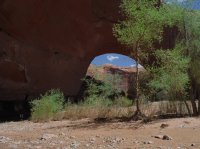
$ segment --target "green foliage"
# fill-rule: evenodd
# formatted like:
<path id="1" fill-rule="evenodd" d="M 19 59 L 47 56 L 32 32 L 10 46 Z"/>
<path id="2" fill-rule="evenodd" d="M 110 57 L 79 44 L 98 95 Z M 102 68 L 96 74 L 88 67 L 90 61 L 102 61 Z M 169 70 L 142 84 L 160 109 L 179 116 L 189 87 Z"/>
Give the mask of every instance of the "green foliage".
<path id="1" fill-rule="evenodd" d="M 155 57 L 157 58 L 158 64 L 155 66 L 150 68 L 149 70 L 153 76 L 153 79 L 150 81 L 149 86 L 157 91 L 166 91 L 169 95 L 171 99 L 172 100 L 181 98 L 185 98 L 182 96 L 185 95 L 187 85 L 189 84 L 188 70 L 190 59 L 184 55 L 183 51 L 181 46 L 177 46 L 175 49 L 166 51 L 161 50 L 157 50 L 155 53 Z"/>
<path id="2" fill-rule="evenodd" d="M 113 105 L 113 103 L 111 99 L 107 99 L 100 96 L 101 97 L 93 96 L 95 95 L 91 96 L 90 96 L 87 98 L 86 99 L 82 104 L 84 106 L 95 106 L 93 107 L 98 106 L 103 106 L 108 107 Z"/>
<path id="3" fill-rule="evenodd" d="M 86 106 L 91 106 L 95 107 L 100 106 L 107 107 L 111 107 L 115 106 L 120 107 L 127 107 L 132 106 L 132 100 L 129 99 L 125 97 L 121 97 L 117 98 L 114 100 L 103 98 L 100 96 L 101 97 L 91 96 L 89 97 L 85 100 L 85 101 L 81 103 L 81 105 Z"/>
<path id="4" fill-rule="evenodd" d="M 122 81 L 121 76 L 117 74 L 110 74 L 112 75 L 101 76 L 97 76 L 99 75 L 94 76 L 95 80 L 102 80 L 102 82 L 101 83 L 97 83 L 93 81 L 85 79 L 86 82 L 88 87 L 87 92 L 89 96 L 81 103 L 84 106 L 101 106 L 105 107 L 114 106 L 129 106 L 131 105 L 131 101 L 128 99 L 124 97 L 121 97 L 120 92 L 121 94 L 122 90 L 119 86 Z"/>
<path id="5" fill-rule="evenodd" d="M 113 101 L 113 105 L 119 107 L 131 107 L 133 103 L 131 102 L 133 101 L 125 97 L 121 97 Z"/>
<path id="6" fill-rule="evenodd" d="M 172 27 L 180 22 L 182 14 L 182 9 L 178 9 L 180 8 L 176 5 L 160 4 L 158 0 L 122 0 L 122 6 L 121 4 L 122 11 L 126 19 L 118 24 L 114 25 L 113 30 L 114 34 L 117 38 L 119 42 L 128 46 L 131 47 L 136 59 L 136 67 L 138 68 L 141 53 L 146 50 L 148 49 L 152 49 L 155 43 L 156 42 L 160 42 L 162 41 L 163 33 L 165 27 Z M 139 83 L 139 73 L 137 68 L 136 77 L 136 100 L 135 98 L 137 108 L 136 113 L 140 113 L 139 102 L 139 90 L 140 92 Z"/>
<path id="7" fill-rule="evenodd" d="M 168 5 L 164 4 L 158 7 L 156 7 L 158 0 L 139 0 L 141 1 L 135 0 L 123 0 L 121 7 L 123 12 L 126 17 L 126 19 L 119 24 L 114 25 L 114 34 L 121 43 L 128 45 L 132 47 L 135 46 L 148 45 L 148 47 L 151 47 L 153 43 L 156 40 L 160 41 L 162 39 L 163 31 L 163 27 L 166 26 L 172 26 L 180 22 L 181 9 L 173 5 Z"/>
<path id="8" fill-rule="evenodd" d="M 182 33 L 184 33 L 185 38 L 183 38 L 183 43 L 184 43 L 186 48 L 188 51 L 188 55 L 189 55 L 191 59 L 190 68 L 190 72 L 192 77 L 198 85 L 199 83 L 200 85 L 200 69 L 199 71 L 200 65 L 199 59 L 200 57 L 200 11 L 186 11 L 184 14 L 184 28 L 182 31 Z"/>
<path id="9" fill-rule="evenodd" d="M 50 119 L 53 118 L 54 115 L 62 110 L 63 110 L 64 106 L 64 96 L 62 92 L 60 90 L 56 89 L 57 90 L 51 90 L 47 92 L 43 95 L 41 95 L 39 99 L 33 100 L 31 103 L 32 108 L 31 109 L 31 119 L 34 121 L 45 121 Z"/>
<path id="10" fill-rule="evenodd" d="M 89 96 L 89 98 L 98 98 L 98 96 L 102 97 L 103 98 L 109 99 L 110 98 L 117 98 L 120 94 L 123 91 L 121 90 L 123 89 L 119 88 L 119 84 L 120 84 L 122 80 L 121 81 L 121 76 L 116 74 L 112 74 L 114 75 L 107 75 L 102 78 L 101 79 L 98 75 L 94 77 L 97 80 L 102 80 L 102 82 L 100 83 L 95 83 L 95 82 L 91 80 L 87 80 L 85 79 L 86 82 L 88 87 L 87 92 Z"/>

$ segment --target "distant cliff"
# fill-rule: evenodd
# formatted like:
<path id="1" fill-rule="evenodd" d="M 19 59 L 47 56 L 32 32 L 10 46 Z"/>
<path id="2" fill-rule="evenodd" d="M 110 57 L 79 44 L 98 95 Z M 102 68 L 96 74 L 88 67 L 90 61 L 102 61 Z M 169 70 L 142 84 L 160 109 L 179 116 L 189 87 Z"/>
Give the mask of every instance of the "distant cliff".
<path id="1" fill-rule="evenodd" d="M 127 96 L 132 97 L 134 97 L 135 93 L 135 85 L 134 87 L 135 81 L 136 67 L 120 67 L 109 64 L 106 64 L 102 66 L 96 66 L 91 64 L 88 69 L 87 74 L 87 76 L 93 77 L 98 80 L 98 79 L 103 81 L 103 78 L 105 78 L 107 74 L 108 75 L 119 75 L 120 79 L 119 85 L 118 83 L 117 86 L 118 87 L 123 91 L 125 92 Z M 142 67 L 140 67 L 139 70 L 140 72 L 144 72 L 145 69 Z"/>

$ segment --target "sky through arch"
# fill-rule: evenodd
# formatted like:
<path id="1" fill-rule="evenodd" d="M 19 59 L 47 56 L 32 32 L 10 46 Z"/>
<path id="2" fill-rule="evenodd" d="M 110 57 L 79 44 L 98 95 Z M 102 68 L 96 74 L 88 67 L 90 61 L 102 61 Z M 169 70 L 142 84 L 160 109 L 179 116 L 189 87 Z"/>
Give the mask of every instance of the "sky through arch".
<path id="1" fill-rule="evenodd" d="M 122 67 L 134 67 L 135 65 L 135 60 L 127 56 L 121 54 L 111 53 L 107 53 L 109 54 L 105 54 L 95 57 L 91 63 L 92 64 L 99 66 L 106 64 L 110 64 Z"/>

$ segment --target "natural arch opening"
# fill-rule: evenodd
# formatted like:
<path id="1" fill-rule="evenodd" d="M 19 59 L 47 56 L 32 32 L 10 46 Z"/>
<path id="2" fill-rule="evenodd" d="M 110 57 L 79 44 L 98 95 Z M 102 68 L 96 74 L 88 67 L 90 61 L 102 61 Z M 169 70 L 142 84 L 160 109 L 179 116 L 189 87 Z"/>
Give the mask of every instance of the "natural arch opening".
<path id="1" fill-rule="evenodd" d="M 100 55 L 97 56 L 93 59 L 88 67 L 87 71 L 86 76 L 85 75 L 86 80 L 84 80 L 81 90 L 81 95 L 83 99 L 85 95 L 86 96 L 84 92 L 88 89 L 87 82 L 88 81 L 92 80 L 93 81 L 98 85 L 104 84 L 108 83 L 110 86 L 108 93 L 110 98 L 114 98 L 118 96 L 122 96 L 127 97 L 130 99 L 134 99 L 135 97 L 135 82 L 136 76 L 135 78 L 136 72 L 136 63 L 134 59 L 128 56 L 116 53 L 108 53 Z M 139 65 L 139 70 L 140 72 L 144 70 L 143 66 Z"/>

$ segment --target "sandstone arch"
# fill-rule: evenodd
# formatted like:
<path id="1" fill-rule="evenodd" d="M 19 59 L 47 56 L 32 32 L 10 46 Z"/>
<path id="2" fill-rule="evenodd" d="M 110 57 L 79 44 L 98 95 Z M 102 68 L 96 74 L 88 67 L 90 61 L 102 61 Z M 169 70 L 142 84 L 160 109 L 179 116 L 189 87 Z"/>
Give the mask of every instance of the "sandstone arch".
<path id="1" fill-rule="evenodd" d="M 80 79 L 84 76 L 91 61 L 95 56 L 107 52 L 114 52 L 120 48 L 112 34 L 112 25 L 117 19 L 118 14 L 117 7 L 120 1 L 112 0 L 79 0 L 78 2 L 73 0 L 58 0 L 60 1 L 50 0 L 37 1 L 31 0 L 5 0 L 0 2 L 0 63 L 1 67 L 0 74 L 0 100 L 15 100 L 24 99 L 26 95 L 31 95 L 38 94 L 52 88 L 60 88 L 64 91 L 66 95 L 76 95 L 80 87 L 81 83 Z M 22 79 L 16 79 L 18 73 Z M 13 74 L 6 78 L 5 74 Z M 9 65 L 14 67 L 8 67 L 7 61 L 9 61 Z"/>
<path id="2" fill-rule="evenodd" d="M 80 80 L 85 74 L 89 64 L 94 57 L 101 54 L 110 52 L 115 53 L 119 53 L 129 55 L 129 50 L 123 50 L 112 34 L 112 26 L 119 18 L 119 14 L 118 7 L 121 0 L 58 0 L 44 0 L 40 1 L 30 0 L 0 0 L 0 67 L 0 100 L 21 100 L 25 99 L 27 95 L 37 95 L 40 93 L 52 88 L 61 88 L 66 95 L 72 96 L 77 94 L 81 84 Z M 8 76 L 5 77 L 5 74 L 13 74 Z M 16 77 L 20 75 L 20 79 Z M 167 45 L 169 45 L 167 40 Z"/>

